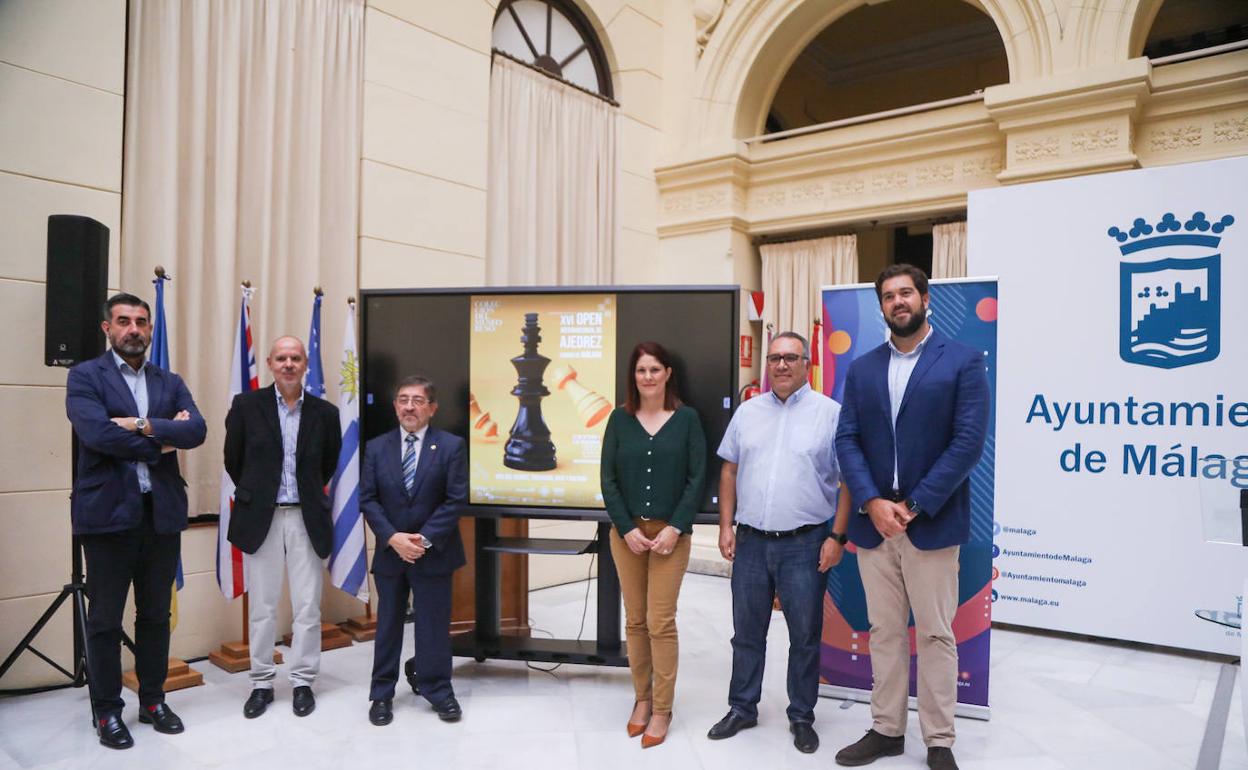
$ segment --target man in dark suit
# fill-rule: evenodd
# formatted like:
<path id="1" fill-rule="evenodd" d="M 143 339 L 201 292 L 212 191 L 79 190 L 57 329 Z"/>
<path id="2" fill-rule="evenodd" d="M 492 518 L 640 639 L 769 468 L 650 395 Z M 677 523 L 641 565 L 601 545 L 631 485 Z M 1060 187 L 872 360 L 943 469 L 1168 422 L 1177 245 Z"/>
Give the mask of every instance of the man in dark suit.
<path id="1" fill-rule="evenodd" d="M 951 627 L 958 601 L 958 553 L 970 530 L 970 473 L 982 454 L 990 411 L 990 396 L 983 354 L 935 331 L 928 323 L 928 279 L 920 269 L 902 263 L 885 269 L 874 283 L 891 338 L 850 365 L 835 446 L 858 515 L 852 515 L 847 535 L 855 545 L 868 608 L 873 686 L 871 706 L 874 724 L 865 737 L 836 754 L 837 764 L 852 766 L 903 753 L 909 690 L 909 615 L 914 612 L 918 653 L 918 713 L 930 769 L 957 770 L 952 750 L 958 674 L 956 641 Z"/>
<path id="2" fill-rule="evenodd" d="M 163 683 L 167 678 L 171 598 L 180 549 L 180 532 L 187 527 L 187 497 L 175 450 L 198 447 L 206 437 L 206 425 L 181 377 L 145 361 L 152 334 L 148 303 L 131 294 L 113 295 L 105 305 L 102 326 L 112 349 L 69 370 L 65 407 L 79 441 L 78 470 L 71 502 L 72 532 L 80 537 L 86 560 L 88 681 L 99 742 L 108 748 L 125 749 L 134 743 L 122 719 L 120 648 L 123 612 L 132 582 L 135 594 L 135 664 L 139 683 L 140 719 L 162 733 L 182 733 L 183 723 L 164 701 Z"/>
<path id="3" fill-rule="evenodd" d="M 398 676 L 404 622 L 410 595 L 414 611 L 415 685 L 443 721 L 457 721 L 462 713 L 451 686 L 451 655 L 450 632 L 452 573 L 466 562 L 457 522 L 467 499 L 466 445 L 464 439 L 429 426 L 430 420 L 437 411 L 436 388 L 429 379 L 414 375 L 400 381 L 393 403 L 400 427 L 367 442 L 361 477 L 360 505 L 377 541 L 372 570 L 379 598 L 369 717 L 376 726 L 392 722 L 392 701 Z"/>
<path id="4" fill-rule="evenodd" d="M 321 646 L 320 606 L 323 581 L 323 560 L 330 555 L 333 539 L 332 506 L 325 489 L 335 473 L 341 444 L 338 408 L 302 389 L 308 363 L 304 345 L 298 338 L 287 336 L 276 339 L 266 360 L 275 380 L 272 386 L 236 395 L 226 419 L 225 466 L 237 489 L 227 538 L 244 553 L 249 603 L 250 677 L 253 689 L 243 707 L 246 718 L 259 717 L 273 699 L 274 662 L 277 604 L 281 595 L 283 572 L 288 573 L 293 617 L 289 675 L 293 686 L 292 708 L 296 716 L 307 716 L 315 707 L 312 685 L 319 670 Z"/>

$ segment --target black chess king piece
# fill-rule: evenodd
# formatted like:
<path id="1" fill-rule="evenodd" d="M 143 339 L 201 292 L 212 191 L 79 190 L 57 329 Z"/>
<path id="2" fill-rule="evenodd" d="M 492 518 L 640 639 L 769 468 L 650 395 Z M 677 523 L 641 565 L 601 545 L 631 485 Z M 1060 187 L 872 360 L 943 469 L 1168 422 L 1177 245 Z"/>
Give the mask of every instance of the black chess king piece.
<path id="1" fill-rule="evenodd" d="M 542 417 L 541 400 L 551 393 L 543 384 L 543 374 L 550 360 L 536 352 L 541 339 L 537 313 L 526 313 L 521 338 L 524 348 L 523 354 L 510 359 L 518 374 L 518 382 L 511 392 L 519 401 L 519 410 L 504 449 L 504 465 L 509 468 L 525 471 L 545 471 L 556 468 L 556 449 L 551 440 L 551 434 Z"/>

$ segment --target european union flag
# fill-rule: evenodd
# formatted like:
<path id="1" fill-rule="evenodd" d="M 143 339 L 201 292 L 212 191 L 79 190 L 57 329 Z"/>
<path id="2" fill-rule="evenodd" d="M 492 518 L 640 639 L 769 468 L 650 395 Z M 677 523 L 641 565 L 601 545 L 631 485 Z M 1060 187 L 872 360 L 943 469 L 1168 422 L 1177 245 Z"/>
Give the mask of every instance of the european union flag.
<path id="1" fill-rule="evenodd" d="M 171 364 L 168 345 L 168 335 L 164 299 L 164 283 L 170 279 L 161 269 L 157 274 L 157 278 L 153 281 L 155 288 L 155 315 L 149 359 L 152 364 L 167 371 L 171 371 Z M 184 587 L 184 576 L 182 562 L 179 554 L 176 572 L 175 583 L 176 591 Z"/>
<path id="2" fill-rule="evenodd" d="M 150 362 L 156 366 L 167 371 L 171 371 L 171 364 L 169 354 L 167 324 L 164 303 L 164 283 L 171 279 L 161 271 L 153 282 L 155 287 L 155 316 L 149 358 Z"/>
<path id="3" fill-rule="evenodd" d="M 322 398 L 326 395 L 326 390 L 321 357 L 321 312 L 322 296 L 319 290 L 315 293 L 308 347 L 308 368 L 305 381 L 305 392 Z"/>

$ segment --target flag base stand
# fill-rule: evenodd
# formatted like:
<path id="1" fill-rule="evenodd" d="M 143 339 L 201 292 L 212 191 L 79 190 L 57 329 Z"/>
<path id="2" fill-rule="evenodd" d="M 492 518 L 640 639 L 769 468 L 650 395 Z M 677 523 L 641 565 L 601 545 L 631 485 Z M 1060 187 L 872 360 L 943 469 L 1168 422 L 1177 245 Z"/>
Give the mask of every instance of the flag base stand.
<path id="1" fill-rule="evenodd" d="M 163 686 L 165 693 L 197 686 L 202 686 L 204 682 L 203 674 L 193 669 L 183 660 L 176 658 L 170 658 L 168 662 L 168 674 Z M 132 670 L 123 673 L 122 680 L 124 686 L 134 692 L 138 692 L 139 685 L 136 672 Z"/>
<path id="2" fill-rule="evenodd" d="M 250 669 L 250 656 L 248 643 L 244 641 L 223 643 L 218 650 L 210 652 L 208 656 L 211 663 L 230 673 L 236 673 Z M 280 664 L 284 661 L 281 652 L 275 649 L 273 655 L 273 664 Z"/>
<path id="3" fill-rule="evenodd" d="M 363 615 L 349 619 L 339 625 L 339 628 L 356 642 L 372 641 L 376 635 L 376 619 L 370 615 Z"/>
<path id="4" fill-rule="evenodd" d="M 331 623 L 322 623 L 321 628 L 321 651 L 327 651 L 353 645 L 352 638 L 336 625 Z M 283 644 L 290 646 L 293 635 L 289 633 L 282 637 Z"/>

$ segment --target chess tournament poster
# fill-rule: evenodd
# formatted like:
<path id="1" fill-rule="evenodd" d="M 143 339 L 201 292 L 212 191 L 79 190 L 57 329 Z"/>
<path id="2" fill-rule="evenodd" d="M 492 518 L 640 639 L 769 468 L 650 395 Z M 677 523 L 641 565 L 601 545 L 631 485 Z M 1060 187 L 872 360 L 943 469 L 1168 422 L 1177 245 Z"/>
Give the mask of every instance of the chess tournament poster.
<path id="1" fill-rule="evenodd" d="M 472 296 L 470 303 L 470 401 L 468 433 L 470 442 L 470 502 L 474 504 L 517 504 L 585 508 L 603 507 L 598 467 L 607 419 L 614 406 L 616 319 L 616 300 L 614 294 L 509 294 Z"/>

